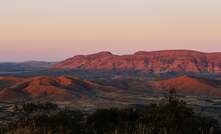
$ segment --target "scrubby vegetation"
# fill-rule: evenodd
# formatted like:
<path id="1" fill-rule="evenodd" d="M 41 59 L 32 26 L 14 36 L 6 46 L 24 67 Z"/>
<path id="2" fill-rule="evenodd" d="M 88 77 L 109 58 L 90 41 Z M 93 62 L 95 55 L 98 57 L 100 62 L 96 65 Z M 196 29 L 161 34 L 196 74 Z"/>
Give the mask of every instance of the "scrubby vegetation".
<path id="1" fill-rule="evenodd" d="M 190 108 L 189 108 L 185 102 L 177 98 L 175 90 L 171 90 L 170 93 L 165 100 L 165 103 L 161 104 L 152 104 L 148 106 L 142 107 L 136 107 L 124 109 L 110 108 L 112 109 L 101 109 L 94 112 L 85 114 L 79 111 L 74 111 L 66 109 L 60 109 L 54 104 L 49 103 L 39 104 L 28 103 L 21 106 L 15 106 L 14 110 L 18 113 L 18 120 L 12 122 L 8 124 L 8 126 L 1 128 L 1 133 L 16 134 L 220 134 L 219 126 L 217 122 L 213 119 L 204 116 L 198 115 Z"/>

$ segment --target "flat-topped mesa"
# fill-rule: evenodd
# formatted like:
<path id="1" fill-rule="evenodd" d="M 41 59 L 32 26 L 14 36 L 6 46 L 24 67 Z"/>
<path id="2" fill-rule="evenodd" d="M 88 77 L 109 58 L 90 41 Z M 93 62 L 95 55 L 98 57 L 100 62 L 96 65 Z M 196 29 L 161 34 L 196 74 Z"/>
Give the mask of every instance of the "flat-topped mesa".
<path id="1" fill-rule="evenodd" d="M 126 70 L 135 71 L 139 70 L 140 71 L 159 73 L 170 72 L 206 72 L 221 73 L 221 53 L 205 53 L 196 51 L 188 50 L 165 50 L 163 51 L 152 51 L 154 52 L 139 51 L 132 55 L 114 55 L 111 53 L 106 51 L 94 54 L 88 55 L 83 56 L 83 55 L 70 58 L 59 63 L 54 65 L 53 68 L 60 69 L 71 69 L 94 70 L 117 70 L 122 71 Z"/>

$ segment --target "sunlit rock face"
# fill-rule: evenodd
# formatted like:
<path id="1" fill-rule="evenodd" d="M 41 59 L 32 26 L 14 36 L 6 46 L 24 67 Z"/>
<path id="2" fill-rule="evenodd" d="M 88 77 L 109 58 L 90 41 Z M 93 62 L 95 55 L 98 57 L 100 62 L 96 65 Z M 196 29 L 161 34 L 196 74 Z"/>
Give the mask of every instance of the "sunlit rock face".
<path id="1" fill-rule="evenodd" d="M 155 51 L 151 52 L 139 51 L 132 55 L 115 55 L 109 52 L 101 52 L 96 54 L 86 55 L 78 55 L 63 61 L 54 65 L 53 68 L 60 69 L 72 69 L 95 70 L 132 70 L 136 70 L 148 72 L 162 73 L 163 72 L 208 72 L 221 73 L 221 53 L 204 53 L 195 51 L 185 50 L 168 50 L 166 51 Z"/>

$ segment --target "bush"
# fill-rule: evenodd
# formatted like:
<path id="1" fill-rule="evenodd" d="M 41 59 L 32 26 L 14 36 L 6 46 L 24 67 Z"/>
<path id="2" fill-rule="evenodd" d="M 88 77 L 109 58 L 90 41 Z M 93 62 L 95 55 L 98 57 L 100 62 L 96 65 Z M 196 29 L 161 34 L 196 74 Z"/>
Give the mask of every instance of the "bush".
<path id="1" fill-rule="evenodd" d="M 84 114 L 79 111 L 75 111 L 64 109 L 59 109 L 56 104 L 47 103 L 43 103 L 32 104 L 34 103 L 25 104 L 20 108 L 15 108 L 20 110 L 18 120 L 9 124 L 8 127 L 2 128 L 0 132 L 2 133 L 15 134 L 218 134 L 220 133 L 218 124 L 216 120 L 204 116 L 198 115 L 190 108 L 187 105 L 184 101 L 179 100 L 174 89 L 166 98 L 166 103 L 162 104 L 152 104 L 148 106 L 140 108 L 136 108 L 118 109 L 114 108 L 108 109 L 101 109 L 94 112 L 88 115 Z"/>

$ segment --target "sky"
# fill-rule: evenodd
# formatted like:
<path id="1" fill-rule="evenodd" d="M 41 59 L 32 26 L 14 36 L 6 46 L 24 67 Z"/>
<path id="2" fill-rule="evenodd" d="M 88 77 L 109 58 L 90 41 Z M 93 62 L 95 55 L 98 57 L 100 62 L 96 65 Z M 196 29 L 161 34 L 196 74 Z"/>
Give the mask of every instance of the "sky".
<path id="1" fill-rule="evenodd" d="M 11 61 L 43 60 L 46 61 L 58 61 L 80 54 L 88 54 L 103 51 L 110 51 L 115 54 L 131 54 L 140 50 L 147 51 L 171 49 L 188 49 L 209 52 L 221 52 L 221 0 L 0 0 L 0 62 Z"/>

